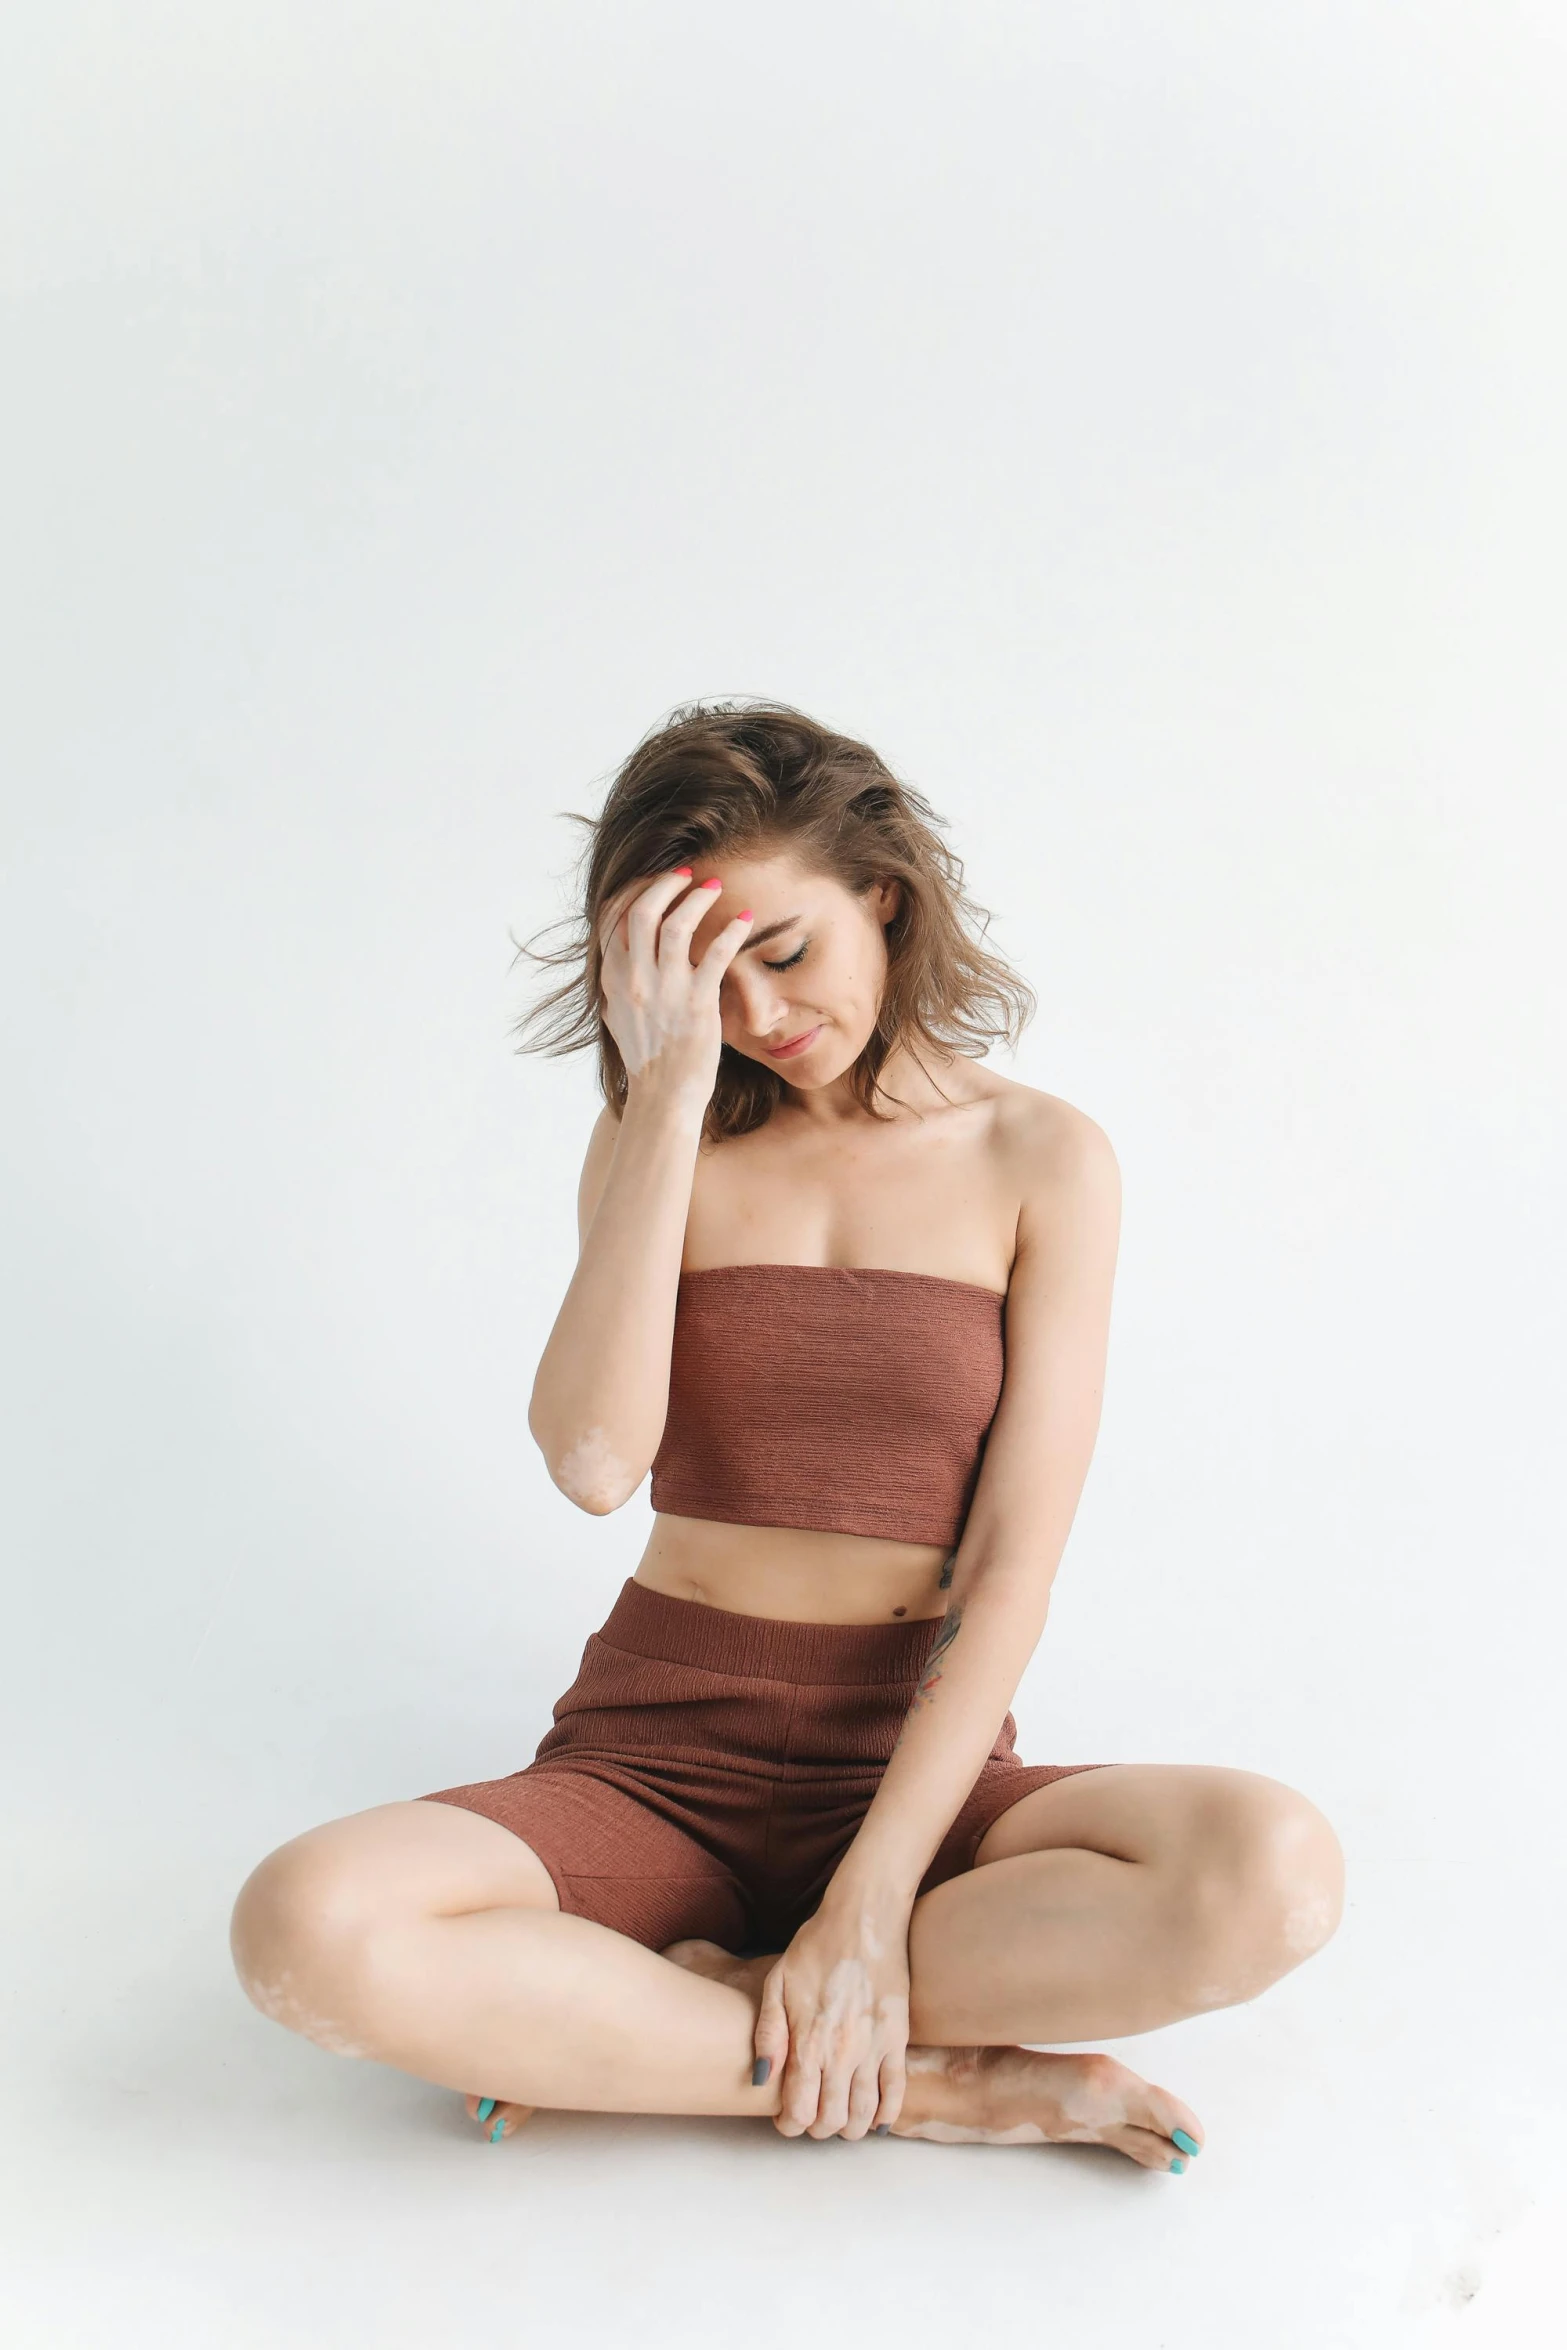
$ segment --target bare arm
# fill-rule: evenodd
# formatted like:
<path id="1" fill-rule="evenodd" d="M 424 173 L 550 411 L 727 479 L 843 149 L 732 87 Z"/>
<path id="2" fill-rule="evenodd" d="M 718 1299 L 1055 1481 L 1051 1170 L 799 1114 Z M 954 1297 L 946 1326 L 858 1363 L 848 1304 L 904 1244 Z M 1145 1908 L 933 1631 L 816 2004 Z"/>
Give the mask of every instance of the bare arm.
<path id="1" fill-rule="evenodd" d="M 903 2100 L 909 2012 L 908 1925 L 922 1875 L 983 1766 L 1046 1619 L 1051 1588 L 1084 1484 L 1099 1425 L 1119 1224 L 1120 1176 L 1109 1141 L 1093 1121 L 1076 1115 L 1051 1133 L 1026 1186 L 1008 1301 L 1005 1379 L 979 1482 L 953 1565 L 949 1607 L 894 1754 L 821 1903 L 765 1978 L 754 2041 L 763 2079 L 774 2062 L 785 2066 L 777 2126 L 784 2135 L 855 2135 L 897 2119 Z"/>
<path id="2" fill-rule="evenodd" d="M 716 1075 L 721 1036 L 718 1002 L 721 977 L 747 932 L 739 916 L 716 936 L 697 965 L 690 962 L 690 938 L 714 896 L 675 874 L 661 876 L 611 910 L 606 920 L 603 970 L 604 1016 L 627 1065 L 629 1099 L 619 1120 L 606 1108 L 593 1130 L 579 1188 L 579 1259 L 538 1367 L 529 1407 L 529 1426 L 561 1491 L 594 1515 L 616 1510 L 635 1492 L 651 1465 L 665 1422 L 677 1287 L 702 1121 Z"/>
<path id="3" fill-rule="evenodd" d="M 1023 1202 L 1017 1255 L 1008 1296 L 1006 1381 L 956 1559 L 948 1610 L 893 1756 L 838 1875 L 912 1901 L 921 1876 L 984 1763 L 1046 1622 L 1051 1590 L 1083 1489 L 1099 1429 L 1120 1218 L 1120 1172 L 1108 1139 L 1093 1121 L 1079 1117 L 1062 1135 Z"/>

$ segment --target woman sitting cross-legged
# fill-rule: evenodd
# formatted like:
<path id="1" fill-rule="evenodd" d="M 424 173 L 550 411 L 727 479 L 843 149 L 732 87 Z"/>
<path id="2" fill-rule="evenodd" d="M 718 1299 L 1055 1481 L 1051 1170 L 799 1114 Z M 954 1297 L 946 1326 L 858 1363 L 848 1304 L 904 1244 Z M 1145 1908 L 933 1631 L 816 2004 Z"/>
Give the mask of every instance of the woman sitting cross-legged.
<path id="1" fill-rule="evenodd" d="M 767 2118 L 785 2135 L 1100 2142 L 1155 2170 L 1180 2171 L 1204 2140 L 1194 2111 L 1105 2054 L 1047 2046 L 1135 2034 L 1255 1996 L 1322 1946 L 1340 1919 L 1343 1862 L 1332 1827 L 1301 1793 L 1231 1767 L 1021 1761 L 1009 1706 L 1041 1631 L 1098 1432 L 1119 1224 L 1119 1168 L 1101 1127 L 1069 1102 L 1002 1077 L 981 1056 L 1029 1015 L 1030 991 L 991 950 L 931 811 L 868 747 L 775 704 L 685 709 L 631 754 L 592 827 L 579 937 L 549 957 L 567 976 L 523 1022 L 524 1041 L 596 1048 L 605 1103 L 580 1172 L 580 1253 L 536 1375 L 528 1423 L 559 1489 L 592 1514 L 615 1511 L 652 1475 L 653 1531 L 531 1761 L 508 1776 L 396 1801 L 307 1830 L 262 1861 L 238 1895 L 232 1941 L 242 1984 L 262 2012 L 322 2044 L 460 2090 L 485 2134 L 501 2138 L 536 2107 Z"/>

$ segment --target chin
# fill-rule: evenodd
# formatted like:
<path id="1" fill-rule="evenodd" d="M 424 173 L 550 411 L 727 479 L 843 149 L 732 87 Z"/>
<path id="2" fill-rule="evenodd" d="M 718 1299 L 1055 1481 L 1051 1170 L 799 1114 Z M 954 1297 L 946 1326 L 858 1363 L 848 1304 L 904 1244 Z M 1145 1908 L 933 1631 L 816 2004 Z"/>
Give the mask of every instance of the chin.
<path id="1" fill-rule="evenodd" d="M 859 1056 L 860 1047 L 846 1054 L 838 1053 L 825 1056 L 817 1045 L 802 1056 L 800 1063 L 769 1063 L 786 1082 L 801 1090 L 815 1090 L 831 1085 L 848 1073 Z"/>
<path id="2" fill-rule="evenodd" d="M 871 1032 L 867 1032 L 867 1037 L 845 1054 L 839 1049 L 825 1054 L 820 1040 L 798 1059 L 774 1060 L 764 1053 L 755 1052 L 743 1044 L 736 1044 L 734 1050 L 781 1077 L 787 1084 L 799 1090 L 815 1090 L 833 1083 L 853 1067 Z"/>

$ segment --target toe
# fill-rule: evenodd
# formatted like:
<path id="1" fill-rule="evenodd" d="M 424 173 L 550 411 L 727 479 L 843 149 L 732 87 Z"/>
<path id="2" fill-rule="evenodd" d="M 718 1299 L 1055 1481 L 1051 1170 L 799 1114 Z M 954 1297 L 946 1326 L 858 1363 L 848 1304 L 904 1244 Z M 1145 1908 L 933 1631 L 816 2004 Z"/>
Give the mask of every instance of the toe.
<path id="1" fill-rule="evenodd" d="M 1169 2172 L 1177 2165 L 1185 2169 L 1185 2159 L 1170 2140 L 1154 2131 L 1127 2124 L 1110 2132 L 1107 2141 L 1145 2168 Z"/>
<path id="2" fill-rule="evenodd" d="M 1138 2117 L 1139 2121 L 1167 2137 L 1172 2137 L 1178 2128 L 1191 2143 L 1189 2147 L 1176 2150 L 1189 2154 L 1201 2151 L 1204 2141 L 1202 2126 L 1190 2107 L 1169 2092 L 1150 2083 L 1147 2096 L 1147 2111 Z"/>
<path id="3" fill-rule="evenodd" d="M 485 2137 L 494 2142 L 511 2135 L 531 2117 L 535 2109 L 526 2105 L 468 2095 L 464 2102 L 470 2118 L 477 2123 Z"/>

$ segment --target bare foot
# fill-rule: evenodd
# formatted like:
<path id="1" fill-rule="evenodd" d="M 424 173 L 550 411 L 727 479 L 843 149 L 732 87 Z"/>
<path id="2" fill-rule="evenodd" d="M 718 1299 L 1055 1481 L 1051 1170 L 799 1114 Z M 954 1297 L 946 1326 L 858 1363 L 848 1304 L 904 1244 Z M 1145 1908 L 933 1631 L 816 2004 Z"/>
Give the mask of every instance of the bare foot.
<path id="1" fill-rule="evenodd" d="M 536 2109 L 530 2106 L 468 2095 L 464 2102 L 470 2119 L 478 2122 L 485 2136 L 494 2142 L 511 2135 L 529 2119 Z"/>
<path id="2" fill-rule="evenodd" d="M 1105 2054 L 1040 2052 L 1013 2047 L 949 2048 L 910 2047 L 907 2060 L 907 2087 L 902 2113 L 891 2134 L 954 2143 L 1101 2143 L 1123 2152 L 1144 2167 L 1181 2172 L 1203 2142 L 1201 2126 L 1190 2107 Z M 773 1958 L 741 1959 L 709 1941 L 691 1940 L 670 1945 L 662 1955 L 689 1970 L 729 1984 L 757 1997 Z M 1171 2134 L 1177 2129 L 1189 2143 L 1182 2147 Z"/>
<path id="3" fill-rule="evenodd" d="M 954 2142 L 1017 2143 L 1100 2143 L 1121 2151 L 1146 2168 L 1183 2171 L 1188 2154 L 1201 2150 L 1202 2128 L 1189 2106 L 1104 2053 L 1041 2052 L 1013 2047 L 943 2049 L 910 2047 L 907 2060 L 908 2084 L 901 2116 L 891 2134 Z M 1189 2143 L 1183 2148 L 1172 2135 L 1178 2129 Z"/>

